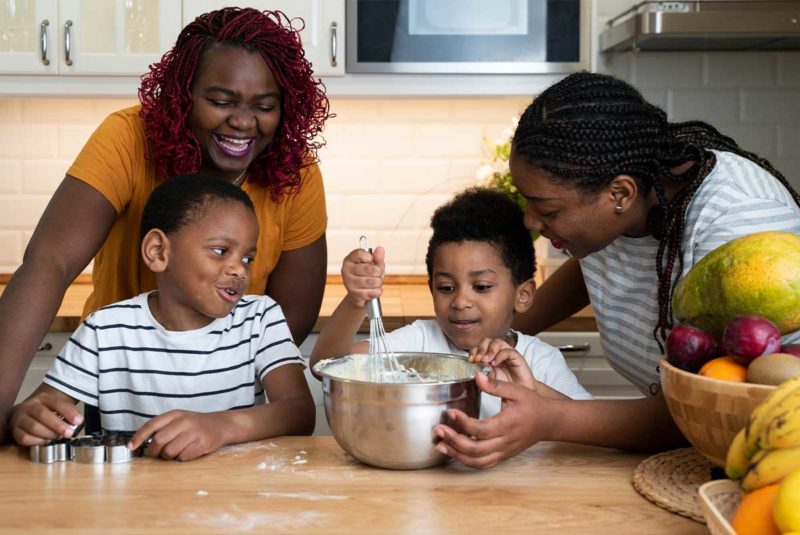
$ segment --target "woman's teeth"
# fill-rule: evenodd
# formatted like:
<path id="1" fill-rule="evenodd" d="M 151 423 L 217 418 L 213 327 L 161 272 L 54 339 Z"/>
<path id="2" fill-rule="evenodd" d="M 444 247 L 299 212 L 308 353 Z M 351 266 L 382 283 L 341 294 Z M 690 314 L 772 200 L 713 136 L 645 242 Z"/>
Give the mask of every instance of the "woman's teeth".
<path id="1" fill-rule="evenodd" d="M 250 138 L 246 139 L 233 138 L 219 135 L 217 135 L 216 138 L 219 144 L 224 151 L 228 153 L 232 153 L 234 155 L 239 155 L 247 152 L 250 146 Z"/>

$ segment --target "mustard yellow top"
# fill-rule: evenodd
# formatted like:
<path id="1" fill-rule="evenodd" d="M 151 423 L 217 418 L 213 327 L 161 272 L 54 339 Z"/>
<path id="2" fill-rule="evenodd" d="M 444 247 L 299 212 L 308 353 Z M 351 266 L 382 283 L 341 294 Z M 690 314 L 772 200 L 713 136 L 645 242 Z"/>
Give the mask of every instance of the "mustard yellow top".
<path id="1" fill-rule="evenodd" d="M 95 257 L 92 277 L 94 290 L 84 305 L 83 317 L 100 307 L 132 297 L 156 287 L 155 277 L 143 263 L 140 254 L 140 221 L 145 204 L 151 193 L 165 177 L 159 175 L 153 162 L 145 157 L 146 145 L 144 125 L 139 115 L 140 105 L 115 112 L 105 119 L 92 135 L 67 173 L 98 190 L 115 208 L 117 216 L 105 242 Z M 276 265 L 282 252 L 301 248 L 314 242 L 326 232 L 327 218 L 323 182 L 318 166 L 313 165 L 302 170 L 301 187 L 294 195 L 286 196 L 278 204 L 271 199 L 267 188 L 244 183 L 243 188 L 252 199 L 260 225 L 258 249 L 247 294 L 263 294 L 270 274 Z"/>

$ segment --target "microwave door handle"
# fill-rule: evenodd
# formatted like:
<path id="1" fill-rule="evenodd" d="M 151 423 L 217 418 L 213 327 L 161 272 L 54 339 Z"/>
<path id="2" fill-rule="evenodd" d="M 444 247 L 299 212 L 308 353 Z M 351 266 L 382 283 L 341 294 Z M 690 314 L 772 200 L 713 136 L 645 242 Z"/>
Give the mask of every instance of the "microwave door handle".
<path id="1" fill-rule="evenodd" d="M 330 38 L 331 56 L 330 63 L 332 67 L 337 67 L 337 22 L 332 22 L 330 27 L 331 29 L 330 34 Z"/>

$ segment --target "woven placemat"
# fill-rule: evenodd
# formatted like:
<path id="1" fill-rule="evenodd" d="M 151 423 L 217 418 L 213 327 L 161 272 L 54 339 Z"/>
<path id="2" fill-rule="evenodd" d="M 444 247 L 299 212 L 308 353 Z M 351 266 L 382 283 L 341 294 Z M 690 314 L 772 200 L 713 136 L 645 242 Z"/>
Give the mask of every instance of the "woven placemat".
<path id="1" fill-rule="evenodd" d="M 683 448 L 654 455 L 642 461 L 637 467 L 633 476 L 633 486 L 641 495 L 662 508 L 705 524 L 704 514 L 698 496 L 698 487 L 711 480 L 711 472 L 714 465 L 693 448 Z"/>

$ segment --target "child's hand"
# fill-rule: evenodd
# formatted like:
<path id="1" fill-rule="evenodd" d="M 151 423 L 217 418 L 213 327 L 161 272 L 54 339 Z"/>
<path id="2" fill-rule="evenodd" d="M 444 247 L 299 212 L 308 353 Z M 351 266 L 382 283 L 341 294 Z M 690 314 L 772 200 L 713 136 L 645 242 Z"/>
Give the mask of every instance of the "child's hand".
<path id="1" fill-rule="evenodd" d="M 484 338 L 477 347 L 471 349 L 468 357 L 470 362 L 491 365 L 493 369 L 491 374 L 493 378 L 518 384 L 531 389 L 536 389 L 536 381 L 524 357 L 503 339 Z"/>
<path id="2" fill-rule="evenodd" d="M 133 436 L 128 444 L 129 450 L 135 450 L 152 438 L 143 454 L 153 457 L 159 457 L 170 460 L 175 459 L 182 461 L 187 461 L 200 457 L 218 450 L 224 443 L 221 432 L 224 422 L 219 421 L 220 415 L 225 413 L 200 413 L 178 410 L 173 410 L 153 418 L 140 428 Z"/>
<path id="3" fill-rule="evenodd" d="M 344 260 L 341 271 L 344 285 L 347 289 L 349 298 L 359 307 L 364 307 L 369 300 L 378 297 L 382 294 L 385 252 L 384 248 L 379 246 L 371 253 L 362 249 L 357 249 L 348 254 Z"/>
<path id="4" fill-rule="evenodd" d="M 25 446 L 39 445 L 44 444 L 48 441 L 63 438 L 70 438 L 73 434 L 77 425 L 83 422 L 83 417 L 75 406 L 75 402 L 67 395 L 46 385 L 42 385 L 37 392 L 15 408 L 10 423 L 15 441 L 20 445 Z"/>

